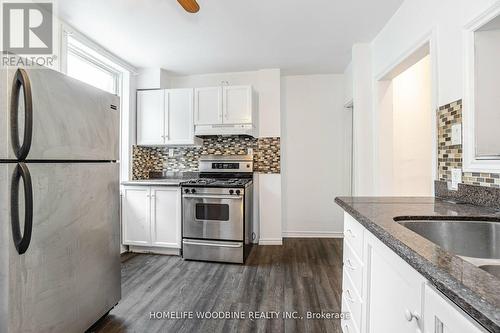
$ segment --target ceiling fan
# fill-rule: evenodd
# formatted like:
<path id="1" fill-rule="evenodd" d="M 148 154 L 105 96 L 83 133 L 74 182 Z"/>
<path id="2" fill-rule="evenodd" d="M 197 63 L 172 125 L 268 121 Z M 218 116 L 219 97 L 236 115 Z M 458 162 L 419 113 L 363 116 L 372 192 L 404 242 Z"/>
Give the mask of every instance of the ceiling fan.
<path id="1" fill-rule="evenodd" d="M 187 12 L 192 13 L 196 13 L 198 12 L 200 8 L 198 2 L 197 4 L 196 0 L 177 0 L 178 2 Z"/>

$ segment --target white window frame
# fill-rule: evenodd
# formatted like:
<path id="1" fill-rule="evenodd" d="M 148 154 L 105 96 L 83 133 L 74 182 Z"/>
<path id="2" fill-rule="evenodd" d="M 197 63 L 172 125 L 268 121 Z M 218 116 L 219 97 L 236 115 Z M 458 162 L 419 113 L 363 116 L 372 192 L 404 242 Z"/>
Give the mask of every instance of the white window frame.
<path id="1" fill-rule="evenodd" d="M 486 11 L 470 23 L 464 27 L 464 37 L 465 53 L 464 62 L 465 66 L 464 75 L 463 112 L 462 110 L 463 122 L 463 172 L 492 173 L 500 173 L 500 159 L 493 159 L 477 158 L 476 154 L 475 119 L 475 32 L 496 17 L 500 15 L 500 3 L 496 3 Z"/>
<path id="2" fill-rule="evenodd" d="M 114 77 L 113 88 L 113 93 L 114 93 L 120 96 L 122 95 L 122 81 L 123 73 L 120 71 L 106 64 L 95 57 L 96 56 L 91 55 L 86 51 L 82 49 L 77 46 L 71 45 L 67 42 L 66 46 L 65 61 L 65 73 L 67 73 L 67 58 L 70 53 L 79 58 L 90 63 L 100 69 L 108 73 Z M 66 35 L 66 40 L 68 40 L 69 35 Z M 72 36 L 75 40 L 79 41 L 78 38 L 75 38 Z"/>
<path id="3" fill-rule="evenodd" d="M 85 36 L 72 27 L 65 23 L 61 23 L 61 27 L 60 31 L 61 35 L 60 56 L 60 71 L 66 74 L 67 70 L 68 52 L 79 52 L 78 56 L 85 57 L 94 64 L 106 70 L 119 74 L 116 84 L 116 88 L 117 93 L 120 97 L 120 109 L 121 113 L 120 118 L 120 181 L 129 180 L 131 173 L 131 148 L 135 138 L 131 136 L 130 126 L 134 126 L 135 102 L 135 96 L 134 85 L 131 79 L 138 73 L 137 69 L 130 65 Z M 70 36 L 86 47 L 92 50 L 92 56 L 88 57 L 85 51 L 74 48 L 68 46 L 68 37 Z"/>

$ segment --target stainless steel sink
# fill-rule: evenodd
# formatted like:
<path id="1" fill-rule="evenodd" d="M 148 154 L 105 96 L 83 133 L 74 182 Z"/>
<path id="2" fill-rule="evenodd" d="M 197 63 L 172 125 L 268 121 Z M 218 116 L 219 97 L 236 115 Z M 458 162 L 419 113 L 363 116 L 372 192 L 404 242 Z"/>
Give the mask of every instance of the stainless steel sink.
<path id="1" fill-rule="evenodd" d="M 500 222 L 471 221 L 427 220 L 418 221 L 416 220 L 409 220 L 407 221 L 397 221 L 402 225 L 434 243 L 442 248 L 459 256 L 477 266 L 500 278 Z"/>

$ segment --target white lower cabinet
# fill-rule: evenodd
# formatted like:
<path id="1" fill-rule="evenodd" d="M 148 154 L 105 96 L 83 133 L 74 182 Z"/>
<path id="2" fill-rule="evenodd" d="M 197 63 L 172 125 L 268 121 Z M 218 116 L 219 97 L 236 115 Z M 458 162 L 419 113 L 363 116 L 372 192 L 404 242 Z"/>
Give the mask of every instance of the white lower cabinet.
<path id="1" fill-rule="evenodd" d="M 122 221 L 123 243 L 125 245 L 132 245 L 147 246 L 151 244 L 150 215 L 150 191 L 149 187 L 143 186 L 126 186 L 122 193 Z"/>
<path id="2" fill-rule="evenodd" d="M 343 333 L 467 333 L 474 333 L 485 332 L 476 322 L 433 288 L 425 278 L 348 214 L 345 212 L 344 225 L 344 248 L 343 271 L 342 312 L 351 314 L 346 318 L 342 319 L 341 324 Z"/>
<path id="3" fill-rule="evenodd" d="M 125 186 L 123 190 L 122 203 L 122 220 L 123 244 L 127 245 L 147 247 L 171 248 L 178 249 L 181 247 L 181 195 L 180 188 L 166 186 L 162 187 L 138 186 Z"/>
<path id="4" fill-rule="evenodd" d="M 366 276 L 367 282 L 367 289 L 366 320 L 367 332 L 402 333 L 416 333 L 422 331 L 422 295 L 425 279 L 373 235 L 367 232 L 366 245 L 368 267 Z"/>
<path id="5" fill-rule="evenodd" d="M 425 287 L 425 295 L 424 300 L 425 304 L 424 308 L 425 328 L 425 333 L 476 333 L 487 332 L 477 324 L 469 319 L 465 313 L 454 304 L 442 297 L 439 292 L 435 288 L 428 284 Z"/>
<path id="6" fill-rule="evenodd" d="M 151 223 L 152 245 L 158 247 L 181 248 L 181 196 L 180 189 L 175 187 L 153 187 L 151 190 Z"/>

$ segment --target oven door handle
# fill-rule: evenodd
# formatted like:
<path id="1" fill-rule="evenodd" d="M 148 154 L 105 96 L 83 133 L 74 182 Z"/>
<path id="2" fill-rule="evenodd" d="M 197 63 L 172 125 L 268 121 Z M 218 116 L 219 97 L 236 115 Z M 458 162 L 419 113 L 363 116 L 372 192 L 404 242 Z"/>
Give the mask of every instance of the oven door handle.
<path id="1" fill-rule="evenodd" d="M 190 199 L 225 199 L 242 200 L 243 198 L 243 196 L 239 195 L 218 195 L 194 194 L 185 194 L 184 193 L 183 198 Z"/>
<path id="2" fill-rule="evenodd" d="M 206 246 L 217 247 L 236 248 L 240 248 L 242 247 L 242 243 L 233 244 L 229 244 L 211 243 L 200 242 L 188 241 L 183 241 L 183 244 L 190 245 Z"/>

